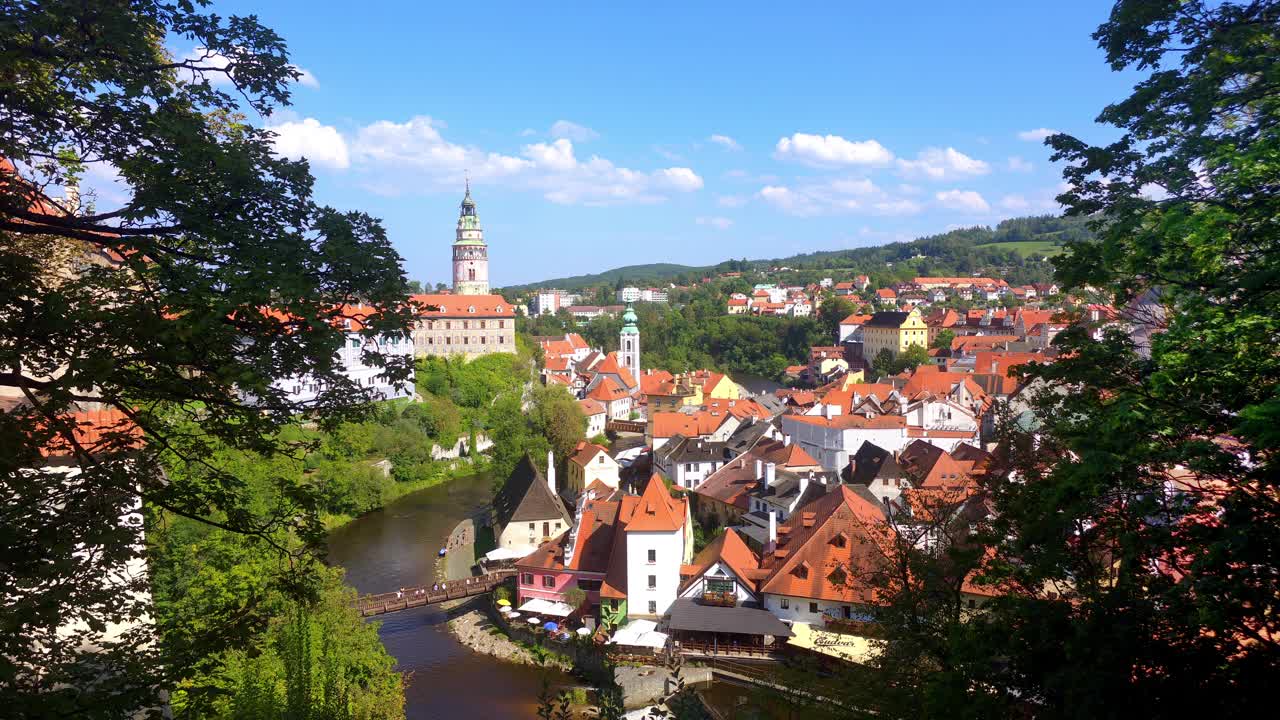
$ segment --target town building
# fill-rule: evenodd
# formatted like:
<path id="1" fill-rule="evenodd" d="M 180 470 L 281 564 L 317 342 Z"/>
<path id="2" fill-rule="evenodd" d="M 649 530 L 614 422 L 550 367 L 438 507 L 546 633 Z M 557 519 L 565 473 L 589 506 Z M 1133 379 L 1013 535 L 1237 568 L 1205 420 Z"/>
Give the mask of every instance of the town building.
<path id="1" fill-rule="evenodd" d="M 613 490 L 618 489 L 620 467 L 605 448 L 585 440 L 579 441 L 568 461 L 566 482 L 561 492 L 565 497 L 576 498 L 591 484 L 598 482 Z"/>
<path id="2" fill-rule="evenodd" d="M 410 300 L 416 305 L 417 318 L 412 333 L 412 352 L 417 356 L 462 356 L 469 359 L 483 354 L 515 352 L 515 307 L 499 295 L 420 294 L 411 296 Z"/>
<path id="3" fill-rule="evenodd" d="M 493 528 L 497 547 L 516 552 L 523 556 L 532 552 L 545 542 L 569 529 L 572 519 L 566 506 L 557 493 L 553 455 L 548 451 L 546 475 L 538 468 L 531 457 L 526 455 L 520 460 L 495 497 L 493 503 Z"/>
<path id="4" fill-rule="evenodd" d="M 637 325 L 638 320 L 633 308 L 629 303 L 623 315 L 623 326 L 620 332 L 619 343 L 619 362 L 630 374 L 632 379 L 641 377 L 640 352 L 640 332 Z"/>
<path id="5" fill-rule="evenodd" d="M 873 362 L 881 350 L 887 350 L 896 359 L 912 345 L 927 347 L 928 341 L 928 328 L 925 324 L 918 309 L 914 309 L 909 312 L 885 311 L 874 313 L 869 321 L 863 324 L 863 357 L 869 362 Z"/>

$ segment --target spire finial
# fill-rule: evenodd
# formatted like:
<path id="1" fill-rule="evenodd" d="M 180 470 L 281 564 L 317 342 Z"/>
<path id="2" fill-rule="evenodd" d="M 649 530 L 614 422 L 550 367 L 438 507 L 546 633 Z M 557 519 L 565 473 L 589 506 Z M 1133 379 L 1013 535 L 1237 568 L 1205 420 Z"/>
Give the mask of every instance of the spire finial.
<path id="1" fill-rule="evenodd" d="M 470 193 L 469 182 L 469 170 L 464 170 L 465 188 L 465 193 L 468 197 Z"/>

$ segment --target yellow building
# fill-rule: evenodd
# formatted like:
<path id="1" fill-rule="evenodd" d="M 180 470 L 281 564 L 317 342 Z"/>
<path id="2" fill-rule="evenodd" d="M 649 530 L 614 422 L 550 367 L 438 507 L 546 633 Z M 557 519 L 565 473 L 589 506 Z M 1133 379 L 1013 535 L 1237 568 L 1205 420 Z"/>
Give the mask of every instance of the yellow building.
<path id="1" fill-rule="evenodd" d="M 888 349 L 895 359 L 911 345 L 928 346 L 928 329 L 917 307 L 909 312 L 877 312 L 863 327 L 863 358 L 870 362 L 874 361 L 881 350 Z"/>

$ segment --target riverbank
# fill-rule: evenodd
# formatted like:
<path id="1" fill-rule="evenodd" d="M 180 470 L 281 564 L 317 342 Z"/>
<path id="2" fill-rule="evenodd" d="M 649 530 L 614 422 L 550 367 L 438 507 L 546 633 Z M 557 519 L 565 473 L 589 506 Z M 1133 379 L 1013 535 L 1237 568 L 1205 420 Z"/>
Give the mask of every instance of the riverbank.
<path id="1" fill-rule="evenodd" d="M 572 669 L 572 663 L 568 658 L 540 647 L 514 641 L 490 618 L 484 608 L 484 604 L 490 601 L 484 596 L 469 602 L 469 607 L 455 616 L 452 612 L 448 625 L 449 631 L 459 642 L 474 652 L 506 662 L 525 665 L 555 668 L 566 672 Z"/>
<path id="2" fill-rule="evenodd" d="M 488 469 L 488 458 L 481 457 L 478 461 L 472 457 L 455 461 L 443 471 L 421 480 L 405 482 L 395 482 L 385 488 L 380 498 L 380 505 L 360 515 L 321 512 L 320 517 L 326 531 L 332 531 L 350 523 L 360 517 L 382 509 L 393 502 L 412 493 L 441 485 L 457 479 L 482 473 Z"/>

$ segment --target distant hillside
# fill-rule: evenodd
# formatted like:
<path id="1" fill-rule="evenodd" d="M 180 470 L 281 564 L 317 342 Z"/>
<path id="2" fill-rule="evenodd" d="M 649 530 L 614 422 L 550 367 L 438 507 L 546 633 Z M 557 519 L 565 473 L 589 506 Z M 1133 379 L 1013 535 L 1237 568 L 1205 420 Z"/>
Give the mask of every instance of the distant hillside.
<path id="1" fill-rule="evenodd" d="M 641 285 L 683 281 L 688 283 L 710 272 L 765 270 L 775 267 L 785 267 L 798 271 L 878 274 L 883 278 L 887 267 L 894 267 L 893 275 L 911 273 L 939 275 L 1001 270 L 1027 278 L 1047 277 L 1050 268 L 1039 259 L 1059 254 L 1068 241 L 1092 237 L 1084 217 L 1033 216 L 1007 219 L 993 228 L 984 226 L 958 229 L 909 241 L 877 246 L 802 254 L 781 258 L 750 260 L 728 260 L 717 265 L 698 267 L 664 263 L 621 267 L 596 274 L 551 279 L 504 289 L 513 292 L 540 287 L 554 287 L 567 290 L 616 285 L 620 278 L 627 284 Z"/>
<path id="2" fill-rule="evenodd" d="M 503 290 L 518 291 L 535 288 L 556 288 L 570 290 L 602 285 L 615 285 L 619 279 L 629 283 L 649 283 L 668 279 L 686 273 L 707 271 L 710 267 L 698 267 L 669 263 L 654 263 L 652 264 L 635 265 L 616 268 L 599 273 L 558 278 L 523 285 L 509 286 Z"/>

